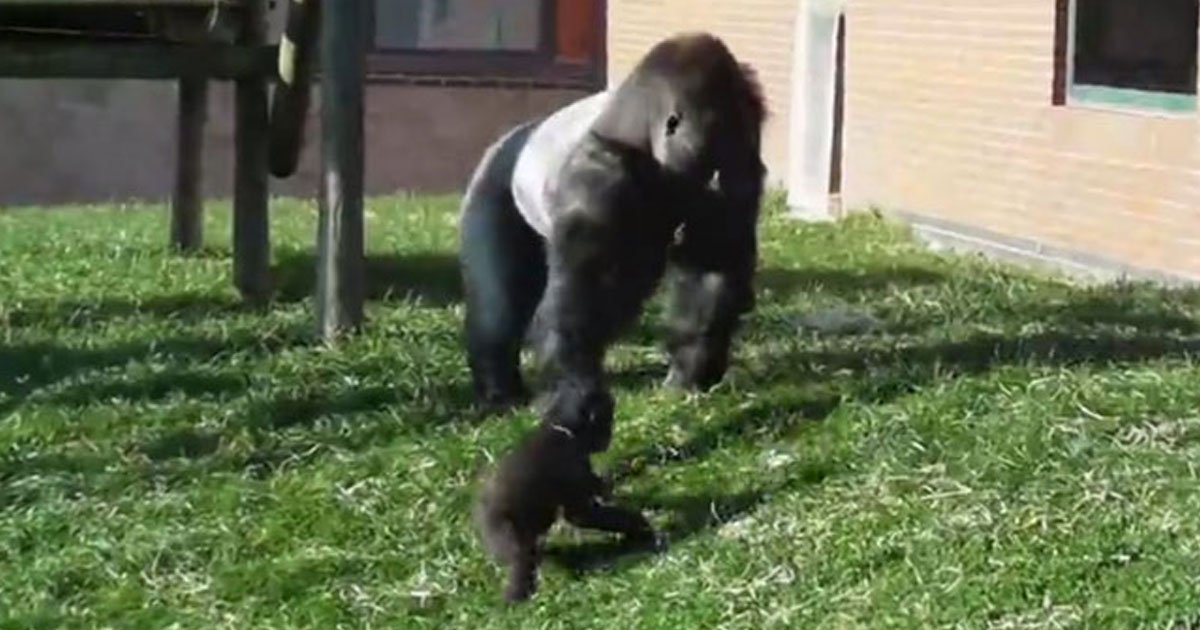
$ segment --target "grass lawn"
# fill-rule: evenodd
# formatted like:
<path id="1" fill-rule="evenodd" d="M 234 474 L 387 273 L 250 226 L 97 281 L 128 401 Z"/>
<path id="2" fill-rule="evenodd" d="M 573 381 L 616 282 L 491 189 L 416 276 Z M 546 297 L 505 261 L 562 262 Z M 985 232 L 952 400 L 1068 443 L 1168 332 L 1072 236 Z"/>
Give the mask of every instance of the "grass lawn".
<path id="1" fill-rule="evenodd" d="M 619 403 L 615 442 L 597 466 L 618 472 L 617 497 L 646 510 L 672 541 L 663 555 L 622 556 L 601 536 L 556 529 L 537 599 L 518 610 L 499 606 L 501 572 L 482 556 L 467 517 L 476 473 L 535 421 L 531 411 L 481 421 L 467 412 L 470 391 L 458 333 L 462 314 L 455 257 L 455 198 L 373 198 L 368 221 L 372 302 L 366 332 L 331 349 L 312 343 L 311 302 L 315 208 L 307 203 L 280 200 L 272 213 L 279 300 L 266 313 L 242 309 L 231 287 L 227 206 L 216 204 L 207 222 L 211 249 L 192 259 L 167 253 L 164 209 L 140 206 L 0 212 L 0 627 L 415 627 L 445 628 L 970 627 L 1181 627 L 1200 622 L 1200 369 L 1188 355 L 1200 347 L 1200 294 L 1126 285 L 1087 289 L 985 261 L 926 252 L 893 225 L 866 215 L 835 225 L 805 225 L 770 211 L 764 221 L 759 308 L 749 320 L 730 377 L 713 393 L 690 397 L 662 390 L 657 305 L 611 356 Z M 798 327 L 804 315 L 851 308 L 877 317 L 877 330 L 818 333 Z"/>

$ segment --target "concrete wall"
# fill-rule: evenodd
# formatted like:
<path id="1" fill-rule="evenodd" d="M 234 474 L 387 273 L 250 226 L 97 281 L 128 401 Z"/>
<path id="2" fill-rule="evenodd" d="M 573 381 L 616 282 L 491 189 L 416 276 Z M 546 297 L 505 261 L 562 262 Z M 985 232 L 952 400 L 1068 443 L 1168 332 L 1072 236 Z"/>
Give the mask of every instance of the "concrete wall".
<path id="1" fill-rule="evenodd" d="M 175 87 L 170 82 L 106 81 L 30 81 L 0 80 L 0 206 L 138 199 L 165 199 L 171 191 L 174 165 Z M 441 192 L 461 190 L 485 146 L 518 121 L 550 111 L 584 94 L 577 90 L 371 84 L 367 95 L 367 189 L 372 195 L 402 190 Z M 223 197 L 231 195 L 233 142 L 233 90 L 230 84 L 215 83 L 211 86 L 206 146 L 206 195 Z M 311 195 L 317 190 L 317 136 L 315 116 L 316 106 L 300 171 L 288 180 L 272 180 L 273 193 Z"/>

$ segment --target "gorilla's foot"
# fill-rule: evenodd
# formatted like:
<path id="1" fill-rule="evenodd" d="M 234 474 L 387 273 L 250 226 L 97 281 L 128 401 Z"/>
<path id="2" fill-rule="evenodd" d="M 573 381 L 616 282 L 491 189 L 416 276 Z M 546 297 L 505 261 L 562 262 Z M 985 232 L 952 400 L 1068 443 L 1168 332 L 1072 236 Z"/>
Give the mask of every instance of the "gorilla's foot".
<path id="1" fill-rule="evenodd" d="M 503 415 L 517 408 L 528 405 L 532 399 L 531 392 L 522 384 L 518 383 L 514 386 L 504 387 L 485 387 L 477 388 L 476 395 L 476 406 L 484 416 Z"/>

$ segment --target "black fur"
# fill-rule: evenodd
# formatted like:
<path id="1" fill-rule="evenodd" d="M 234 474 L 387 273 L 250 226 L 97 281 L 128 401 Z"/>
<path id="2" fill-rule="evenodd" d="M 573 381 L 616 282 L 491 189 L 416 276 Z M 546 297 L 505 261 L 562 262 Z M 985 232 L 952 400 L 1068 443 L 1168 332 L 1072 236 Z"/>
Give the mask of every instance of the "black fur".
<path id="1" fill-rule="evenodd" d="M 760 88 L 751 70 L 737 61 L 721 41 L 708 34 L 687 34 L 665 40 L 653 48 L 615 92 L 611 102 L 567 160 L 552 208 L 552 234 L 545 240 L 523 223 L 509 190 L 513 165 L 536 121 L 516 129 L 488 150 L 464 198 L 462 253 L 466 283 L 468 355 L 478 398 L 489 405 L 506 406 L 527 399 L 519 371 L 519 349 L 532 317 L 536 316 L 535 336 L 543 365 L 557 378 L 602 391 L 605 349 L 634 320 L 666 271 L 671 270 L 672 291 L 669 383 L 680 388 L 706 389 L 723 379 L 740 315 L 752 308 L 757 246 L 756 227 L 765 171 L 759 157 L 761 129 L 766 113 Z M 682 241 L 672 242 L 682 225 Z"/>
<path id="2" fill-rule="evenodd" d="M 546 279 L 545 247 L 543 238 L 525 223 L 513 200 L 510 184 L 515 161 L 537 123 L 530 122 L 513 129 L 486 151 L 466 192 L 460 224 L 460 259 L 463 271 L 466 302 L 466 338 L 469 366 L 475 381 L 476 396 L 483 404 L 501 406 L 525 400 L 528 394 L 519 373 L 519 355 L 524 335 L 542 294 Z"/>
<path id="3" fill-rule="evenodd" d="M 568 522 L 579 527 L 621 533 L 633 541 L 654 541 L 654 532 L 647 520 L 638 512 L 604 503 L 610 496 L 608 485 L 591 469 L 590 454 L 607 448 L 611 435 L 613 400 L 603 394 L 565 386 L 557 391 L 539 426 L 513 451 L 502 459 L 493 475 L 486 481 L 476 503 L 474 518 L 484 544 L 493 557 L 509 569 L 503 598 L 510 603 L 527 599 L 536 591 L 541 539 L 557 519 L 560 511 Z M 574 414 L 559 421 L 563 408 L 570 409 L 586 408 L 590 410 L 585 417 Z M 590 400 L 569 400 L 578 397 Z"/>

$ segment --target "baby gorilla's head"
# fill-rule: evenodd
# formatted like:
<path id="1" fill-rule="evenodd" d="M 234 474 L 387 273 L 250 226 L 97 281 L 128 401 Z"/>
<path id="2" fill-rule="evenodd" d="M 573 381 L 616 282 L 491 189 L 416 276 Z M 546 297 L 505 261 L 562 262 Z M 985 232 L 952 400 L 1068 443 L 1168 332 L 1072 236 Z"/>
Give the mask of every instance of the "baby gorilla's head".
<path id="1" fill-rule="evenodd" d="M 542 422 L 564 429 L 577 439 L 587 453 L 596 453 L 606 450 L 611 442 L 615 405 L 612 395 L 605 389 L 591 384 L 569 379 L 565 379 L 558 383 L 552 392 L 542 403 Z"/>

